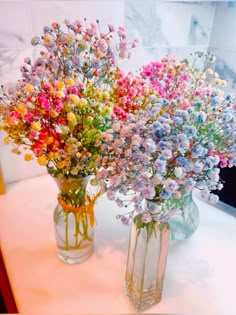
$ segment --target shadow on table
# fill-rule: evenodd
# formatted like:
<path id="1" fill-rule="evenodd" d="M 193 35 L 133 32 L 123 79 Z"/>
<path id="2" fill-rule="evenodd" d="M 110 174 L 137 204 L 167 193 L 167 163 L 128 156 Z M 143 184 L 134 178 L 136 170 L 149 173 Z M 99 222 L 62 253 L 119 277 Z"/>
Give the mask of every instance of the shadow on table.
<path id="1" fill-rule="evenodd" d="M 2 294 L 0 292 L 0 314 L 7 314 L 6 306 L 5 305 Z"/>

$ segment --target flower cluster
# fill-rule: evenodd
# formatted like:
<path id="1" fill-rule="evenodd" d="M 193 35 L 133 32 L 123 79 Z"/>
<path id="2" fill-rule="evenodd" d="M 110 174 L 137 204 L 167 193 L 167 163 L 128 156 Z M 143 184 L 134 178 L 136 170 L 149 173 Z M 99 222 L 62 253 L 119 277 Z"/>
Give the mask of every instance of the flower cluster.
<path id="1" fill-rule="evenodd" d="M 136 46 L 137 42 L 128 43 L 124 27 L 119 27 L 117 33 L 112 25 L 108 25 L 107 33 L 102 33 L 98 22 L 87 25 L 86 19 L 84 23 L 77 21 L 72 23 L 68 20 L 64 20 L 64 28 L 56 22 L 49 27 L 45 26 L 41 37 L 35 37 L 31 40 L 33 45 L 40 45 L 44 47 L 36 61 L 32 62 L 30 58 L 25 58 L 24 63 L 21 68 L 22 76 L 15 87 L 7 92 L 3 91 L 3 96 L 0 100 L 1 129 L 9 135 L 4 139 L 6 143 L 12 142 L 16 145 L 12 148 L 14 153 L 20 153 L 25 150 L 25 160 L 31 160 L 35 155 L 39 164 L 47 166 L 49 173 L 56 177 L 73 177 L 86 175 L 96 172 L 96 159 L 100 156 L 101 135 L 110 125 L 113 105 L 110 96 L 110 87 L 114 80 L 113 72 L 117 72 L 117 58 L 129 58 L 129 48 Z"/>
<path id="2" fill-rule="evenodd" d="M 148 81 L 150 85 L 158 94 L 161 97 L 169 100 L 178 98 L 185 94 L 187 90 L 187 84 L 189 77 L 187 70 L 187 66 L 186 62 L 178 62 L 176 55 L 168 55 L 159 61 L 154 61 L 147 65 L 143 66 L 140 75 L 144 80 Z"/>
<path id="3" fill-rule="evenodd" d="M 182 79 L 178 80 L 178 87 L 184 81 L 185 94 L 173 97 L 168 93 L 171 83 L 164 87 L 164 91 L 159 91 L 155 97 L 155 105 L 152 97 L 144 109 L 138 110 L 135 114 L 130 113 L 125 121 L 114 121 L 111 128 L 105 134 L 102 148 L 103 156 L 99 158 L 101 169 L 97 178 L 102 181 L 102 188 L 107 191 L 108 198 L 115 201 L 119 206 L 128 205 L 134 202 L 134 211 L 142 215 L 142 221 L 146 223 L 153 220 L 165 221 L 176 211 L 170 206 L 165 208 L 166 204 L 171 204 L 171 200 L 180 198 L 184 194 L 191 192 L 196 187 L 201 189 L 203 195 L 211 202 L 217 202 L 217 196 L 210 194 L 211 190 L 219 189 L 223 186 L 219 177 L 219 166 L 231 166 L 236 165 L 236 95 L 226 94 L 215 86 L 217 79 L 219 84 L 224 84 L 211 69 L 196 70 L 186 65 L 184 69 L 186 76 L 180 75 Z M 149 206 L 148 211 L 143 208 L 143 200 L 154 201 Z M 123 222 L 127 224 L 128 220 L 125 216 L 121 216 Z M 204 64 L 212 57 L 206 54 Z M 150 74 L 153 80 L 155 74 Z M 156 81 L 160 83 L 158 75 Z M 124 201 L 122 194 L 126 196 Z M 175 85 L 177 81 L 173 79 Z M 169 60 L 168 56 L 165 60 Z"/>
<path id="4" fill-rule="evenodd" d="M 33 157 L 32 152 L 36 156 L 39 164 L 47 166 L 49 173 L 56 177 L 60 174 L 67 177 L 72 177 L 78 175 L 86 175 L 94 172 L 96 168 L 96 160 L 100 152 L 100 139 L 102 131 L 109 127 L 109 115 L 111 111 L 111 105 L 106 92 L 90 84 L 85 85 L 81 83 L 76 83 L 73 79 L 68 79 L 64 81 L 55 81 L 51 83 L 48 81 L 44 81 L 39 92 L 31 84 L 26 85 L 14 95 L 14 101 L 13 103 L 13 95 L 6 106 L 2 106 L 3 114 L 3 129 L 8 135 L 4 141 L 8 143 L 12 139 L 16 146 L 13 152 L 20 153 L 21 149 L 26 149 L 25 160 L 31 160 Z"/>
<path id="5" fill-rule="evenodd" d="M 38 85 L 41 80 L 46 77 L 54 80 L 61 76 L 72 78 L 76 77 L 81 82 L 85 83 L 90 80 L 94 86 L 104 83 L 109 83 L 110 77 L 110 71 L 114 69 L 119 58 L 128 58 L 130 55 L 130 48 L 137 46 L 137 39 L 130 43 L 128 42 L 126 32 L 123 27 L 119 27 L 117 32 L 112 25 L 108 25 L 108 30 L 104 33 L 101 32 L 98 19 L 95 23 L 87 25 L 86 18 L 83 22 L 79 21 L 70 22 L 69 20 L 64 20 L 65 30 L 58 22 L 52 23 L 51 27 L 44 27 L 44 34 L 40 37 L 34 37 L 31 42 L 33 46 L 40 45 L 47 49 L 42 52 L 40 57 L 31 65 L 30 59 L 26 58 L 25 63 L 22 67 L 23 76 L 26 80 L 34 85 Z"/>
<path id="6" fill-rule="evenodd" d="M 118 68 L 114 75 L 114 82 L 112 85 L 111 93 L 110 97 L 114 105 L 113 111 L 114 115 L 113 116 L 125 121 L 127 117 L 128 113 L 135 113 L 138 109 L 145 107 L 148 101 L 150 102 L 150 96 L 157 93 L 151 88 L 150 84 L 140 77 L 142 76 L 135 75 L 131 72 L 126 74 Z"/>

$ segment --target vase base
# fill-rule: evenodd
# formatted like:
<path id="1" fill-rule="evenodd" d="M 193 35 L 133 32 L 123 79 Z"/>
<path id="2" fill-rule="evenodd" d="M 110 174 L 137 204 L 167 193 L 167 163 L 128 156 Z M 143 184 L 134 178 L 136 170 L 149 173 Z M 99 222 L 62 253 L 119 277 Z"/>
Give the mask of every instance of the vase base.
<path id="1" fill-rule="evenodd" d="M 139 295 L 136 289 L 135 288 L 131 288 L 131 286 L 126 283 L 125 282 L 124 288 L 125 286 L 125 292 L 127 296 L 128 296 L 134 307 L 137 312 L 142 312 L 154 305 L 158 304 L 161 300 L 162 294 L 161 290 L 148 290 L 144 291 L 141 297 Z"/>
<path id="2" fill-rule="evenodd" d="M 90 249 L 85 252 L 86 251 L 80 250 L 69 250 L 69 251 L 58 249 L 57 256 L 58 254 L 59 259 L 66 263 L 70 264 L 74 264 L 81 263 L 88 259 L 91 255 L 93 252 L 93 247 L 90 248 Z"/>

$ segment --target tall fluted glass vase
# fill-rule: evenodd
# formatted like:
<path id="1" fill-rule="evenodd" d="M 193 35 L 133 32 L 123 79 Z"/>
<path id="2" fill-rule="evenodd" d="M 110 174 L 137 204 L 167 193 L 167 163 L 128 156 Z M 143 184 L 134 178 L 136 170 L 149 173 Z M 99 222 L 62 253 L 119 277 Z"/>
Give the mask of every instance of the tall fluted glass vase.
<path id="1" fill-rule="evenodd" d="M 197 206 L 192 197 L 192 192 L 186 193 L 182 195 L 180 199 L 176 199 L 171 201 L 171 203 L 175 209 L 178 209 L 173 216 L 169 219 L 170 229 L 170 237 L 171 243 L 175 243 L 179 241 L 182 241 L 190 237 L 197 229 L 199 225 L 199 211 Z"/>
<path id="2" fill-rule="evenodd" d="M 90 186 L 90 180 L 91 176 L 82 177 L 56 180 L 59 188 L 58 200 L 58 204 L 55 209 L 54 214 L 54 220 L 56 240 L 57 250 L 58 256 L 62 261 L 73 264 L 82 262 L 88 258 L 93 252 L 94 230 L 94 224 L 95 220 L 94 215 L 94 205 L 98 195 L 94 195 Z"/>
<path id="3" fill-rule="evenodd" d="M 137 215 L 134 219 L 131 228 L 128 256 L 125 280 L 125 290 L 137 312 L 143 311 L 149 307 L 160 302 L 162 295 L 164 277 L 167 257 L 169 238 L 169 223 L 150 222 L 146 224 L 142 223 L 141 219 L 141 215 Z"/>

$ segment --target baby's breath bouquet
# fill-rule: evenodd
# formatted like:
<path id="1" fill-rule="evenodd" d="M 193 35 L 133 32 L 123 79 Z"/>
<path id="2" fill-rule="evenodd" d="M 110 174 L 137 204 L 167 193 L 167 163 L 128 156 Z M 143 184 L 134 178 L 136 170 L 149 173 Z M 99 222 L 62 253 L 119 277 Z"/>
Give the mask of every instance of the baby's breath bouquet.
<path id="1" fill-rule="evenodd" d="M 107 130 L 103 137 L 103 153 L 98 161 L 102 168 L 97 176 L 106 192 L 109 199 L 115 200 L 118 206 L 128 206 L 133 203 L 134 207 L 128 215 L 139 213 L 138 217 L 143 225 L 147 224 L 153 221 L 167 221 L 175 211 L 173 207 L 163 208 L 163 204 L 180 199 L 183 194 L 197 188 L 201 190 L 203 196 L 213 203 L 217 201 L 217 196 L 209 193 L 213 190 L 221 189 L 223 185 L 219 176 L 219 167 L 227 166 L 231 167 L 236 164 L 236 96 L 232 93 L 225 93 L 221 87 L 227 84 L 209 67 L 214 59 L 212 54 L 204 54 L 198 51 L 194 57 L 193 64 L 187 61 L 179 62 L 175 56 L 171 55 L 167 56 L 160 61 L 153 62 L 143 67 L 140 73 L 141 78 L 156 92 L 143 99 L 135 112 L 129 111 L 124 120 L 114 120 L 110 129 Z M 143 200 L 152 200 L 158 205 L 150 211 L 143 208 Z M 128 223 L 128 218 L 120 215 L 123 223 Z M 136 103 L 132 99 L 129 108 Z M 136 99 L 140 100 L 140 96 L 136 93 Z"/>
<path id="2" fill-rule="evenodd" d="M 113 72 L 117 66 L 117 58 L 129 58 L 129 47 L 137 45 L 135 40 L 132 44 L 127 42 L 125 29 L 121 27 L 116 31 L 112 25 L 108 25 L 108 30 L 105 34 L 100 31 L 99 22 L 92 23 L 88 26 L 85 19 L 84 23 L 78 21 L 72 22 L 64 20 L 65 28 L 55 22 L 49 27 L 44 27 L 44 34 L 40 37 L 35 37 L 31 40 L 33 45 L 40 45 L 45 49 L 40 52 L 40 57 L 33 62 L 27 57 L 21 68 L 22 76 L 15 88 L 3 93 L 0 103 L 0 111 L 2 119 L 1 128 L 8 134 L 4 142 L 14 142 L 13 152 L 19 153 L 25 150 L 25 160 L 31 160 L 35 155 L 39 164 L 47 166 L 49 173 L 56 177 L 73 177 L 78 175 L 86 175 L 95 172 L 96 166 L 95 162 L 100 153 L 100 134 L 109 127 L 112 104 L 109 100 L 109 87 L 113 81 Z M 115 41 L 117 36 L 118 43 Z"/>
<path id="3" fill-rule="evenodd" d="M 101 153 L 101 135 L 111 126 L 111 115 L 113 111 L 113 103 L 110 97 L 110 87 L 114 81 L 118 58 L 129 58 L 129 48 L 136 46 L 136 40 L 128 44 L 125 29 L 120 26 L 116 32 L 112 25 L 108 25 L 108 30 L 104 34 L 100 29 L 99 22 L 87 24 L 86 18 L 83 22 L 77 21 L 72 23 L 68 20 L 64 20 L 64 27 L 54 21 L 50 27 L 46 26 L 41 37 L 34 37 L 31 42 L 35 46 L 40 45 L 44 48 L 40 53 L 40 57 L 33 62 L 30 58 L 25 58 L 24 63 L 21 68 L 22 76 L 15 87 L 7 92 L 3 89 L 3 94 L 0 100 L 0 128 L 7 133 L 5 142 L 14 144 L 13 152 L 18 154 L 24 151 L 25 160 L 31 160 L 35 156 L 39 164 L 47 167 L 48 172 L 56 179 L 60 190 L 58 197 L 58 205 L 54 213 L 58 251 L 59 257 L 63 260 L 72 263 L 82 261 L 92 253 L 92 247 L 94 218 L 93 207 L 99 193 L 92 193 L 92 189 L 87 190 L 90 180 L 88 176 L 96 173 L 96 162 Z"/>
<path id="4" fill-rule="evenodd" d="M 170 232 L 169 223 L 172 217 L 181 209 L 183 198 L 192 192 L 194 188 L 199 189 L 204 197 L 211 203 L 217 202 L 218 197 L 210 192 L 223 187 L 219 174 L 219 166 L 227 166 L 231 167 L 236 165 L 236 95 L 225 93 L 222 87 L 225 83 L 209 66 L 213 58 L 212 54 L 205 54 L 198 52 L 192 65 L 186 61 L 180 63 L 175 56 L 170 55 L 143 67 L 139 79 L 134 82 L 146 82 L 155 92 L 150 95 L 141 93 L 131 94 L 129 100 L 124 99 L 117 102 L 121 104 L 123 112 L 116 111 L 117 116 L 123 118 L 113 121 L 111 128 L 107 130 L 103 138 L 103 154 L 97 159 L 101 167 L 97 175 L 99 181 L 108 198 L 115 201 L 118 206 L 127 208 L 125 214 L 116 216 L 125 224 L 132 222 L 131 227 L 125 282 L 126 293 L 129 297 L 137 311 L 142 311 L 161 301 Z M 115 89 L 116 93 L 120 93 L 127 84 L 126 80 L 122 80 L 120 87 Z M 203 66 L 198 67 L 197 63 Z M 142 83 L 141 87 L 146 85 Z"/>

